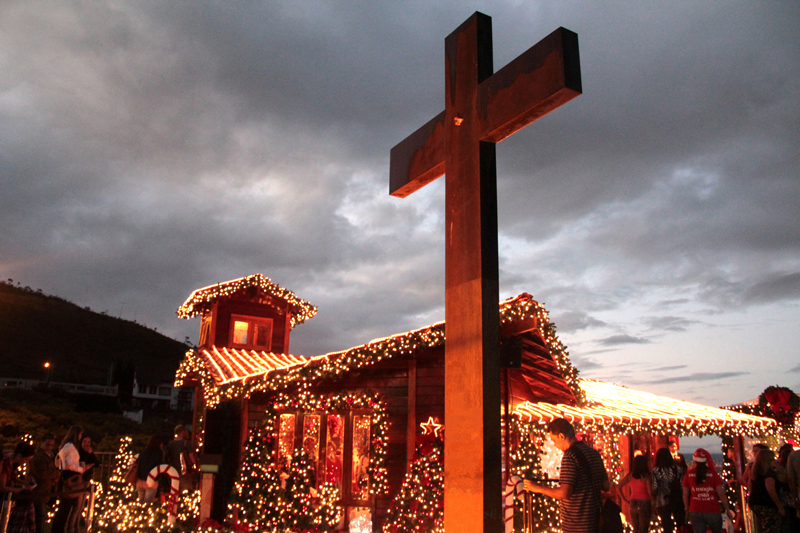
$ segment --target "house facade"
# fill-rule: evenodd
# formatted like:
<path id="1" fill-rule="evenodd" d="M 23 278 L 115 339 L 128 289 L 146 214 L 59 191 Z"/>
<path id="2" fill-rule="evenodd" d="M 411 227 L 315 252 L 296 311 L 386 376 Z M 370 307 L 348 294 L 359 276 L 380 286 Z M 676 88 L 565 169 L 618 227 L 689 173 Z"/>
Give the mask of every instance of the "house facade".
<path id="1" fill-rule="evenodd" d="M 421 426 L 431 420 L 448 428 L 444 415 L 444 364 L 445 326 L 443 322 L 369 342 L 346 350 L 312 357 L 297 357 L 288 353 L 290 330 L 313 316 L 317 309 L 259 274 L 196 290 L 177 312 L 181 317 L 202 316 L 199 348 L 188 351 L 176 375 L 176 386 L 195 387 L 195 425 L 205 460 L 211 465 L 204 477 L 205 512 L 219 521 L 229 519 L 228 500 L 241 473 L 245 445 L 255 430 L 267 427 L 274 442 L 265 461 L 279 471 L 301 454 L 311 466 L 311 485 L 315 496 L 332 487 L 341 515 L 336 528 L 379 531 L 409 468 Z M 580 379 L 544 308 L 526 293 L 499 303 L 502 373 L 502 464 L 504 481 L 512 474 L 528 477 L 554 477 L 560 456 L 548 446 L 543 427 L 556 416 L 572 419 L 583 438 L 599 449 L 613 478 L 618 480 L 634 453 L 652 453 L 676 435 L 729 434 L 760 434 L 776 430 L 772 420 L 650 395 L 608 383 Z M 540 529 L 551 528 L 554 517 L 546 515 L 553 506 L 541 506 Z"/>

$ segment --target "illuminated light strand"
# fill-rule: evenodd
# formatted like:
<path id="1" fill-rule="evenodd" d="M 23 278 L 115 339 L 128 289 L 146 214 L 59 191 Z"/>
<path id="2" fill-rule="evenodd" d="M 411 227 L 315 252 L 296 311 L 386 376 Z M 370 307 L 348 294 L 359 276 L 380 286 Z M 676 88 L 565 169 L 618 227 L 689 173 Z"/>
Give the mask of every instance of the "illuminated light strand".
<path id="1" fill-rule="evenodd" d="M 95 519 L 91 528 L 107 532 L 146 531 L 172 531 L 170 510 L 177 511 L 177 519 L 183 522 L 193 522 L 199 514 L 200 491 L 194 493 L 184 492 L 179 496 L 176 507 L 175 501 L 171 499 L 165 503 L 154 502 L 144 503 L 137 501 L 135 488 L 124 480 L 126 471 L 135 458 L 130 449 L 131 440 L 128 436 L 120 439 L 118 450 L 114 458 L 115 467 L 109 479 L 109 486 L 107 492 L 98 492 Z M 207 531 L 202 528 L 191 531 Z"/>
<path id="2" fill-rule="evenodd" d="M 177 315 L 181 318 L 188 319 L 201 314 L 207 305 L 214 302 L 221 297 L 231 296 L 238 292 L 254 287 L 262 290 L 269 295 L 288 301 L 292 310 L 291 323 L 292 328 L 313 317 L 317 311 L 316 307 L 297 297 L 293 292 L 274 283 L 268 278 L 260 274 L 255 274 L 240 278 L 198 289 L 192 292 L 188 299 L 178 308 Z"/>
<path id="3" fill-rule="evenodd" d="M 444 489 L 443 444 L 441 440 L 435 439 L 431 442 L 426 442 L 416 447 L 413 460 L 397 494 L 392 502 L 382 529 L 382 533 L 444 533 L 444 522 L 443 493 Z"/>
<path id="4" fill-rule="evenodd" d="M 581 408 L 563 404 L 552 404 L 544 402 L 525 402 L 515 407 L 514 414 L 526 421 L 546 424 L 555 418 L 562 417 L 580 425 L 635 430 L 643 429 L 649 432 L 671 434 L 716 434 L 725 435 L 735 432 L 739 434 L 754 435 L 778 432 L 780 428 L 774 420 L 672 399 L 603 382 L 581 379 L 580 386 L 584 389 L 588 404 Z"/>
<path id="5" fill-rule="evenodd" d="M 343 508 L 336 503 L 340 496 L 336 485 L 323 483 L 316 495 L 319 501 L 315 502 L 312 496 L 315 492 L 311 482 L 313 466 L 306 458 L 302 447 L 291 450 L 292 462 L 288 469 L 288 477 L 281 483 L 281 475 L 273 465 L 275 449 L 282 445 L 278 436 L 279 416 L 299 412 L 343 413 L 355 409 L 370 409 L 370 462 L 367 469 L 371 494 L 384 494 L 388 487 L 385 463 L 388 440 L 388 420 L 384 404 L 375 393 L 317 396 L 304 392 L 295 396 L 279 394 L 268 403 L 264 419 L 250 432 L 239 473 L 235 482 L 234 495 L 229 504 L 228 515 L 252 531 L 267 531 L 282 530 L 324 531 L 332 529 L 341 519 Z"/>
<path id="6" fill-rule="evenodd" d="M 230 348 L 227 356 L 215 348 L 211 353 L 206 350 L 190 350 L 183 359 L 176 374 L 175 386 L 183 386 L 193 380 L 199 380 L 207 407 L 213 407 L 223 399 L 249 397 L 253 392 L 281 390 L 293 385 L 306 390 L 315 382 L 374 364 L 382 360 L 413 353 L 420 350 L 442 346 L 445 342 L 444 321 L 404 333 L 377 339 L 357 347 L 308 358 L 292 355 L 261 352 L 260 357 L 264 359 L 273 358 L 279 363 L 274 367 L 265 365 L 264 371 L 235 377 L 232 370 L 225 371 L 223 367 L 230 368 L 233 362 L 226 359 L 238 355 Z M 585 395 L 578 383 L 578 372 L 570 363 L 568 353 L 555 334 L 555 326 L 550 323 L 546 310 L 528 294 L 522 294 L 499 304 L 500 326 L 527 320 L 535 319 L 548 349 L 566 383 L 576 399 L 577 406 L 585 403 Z"/>

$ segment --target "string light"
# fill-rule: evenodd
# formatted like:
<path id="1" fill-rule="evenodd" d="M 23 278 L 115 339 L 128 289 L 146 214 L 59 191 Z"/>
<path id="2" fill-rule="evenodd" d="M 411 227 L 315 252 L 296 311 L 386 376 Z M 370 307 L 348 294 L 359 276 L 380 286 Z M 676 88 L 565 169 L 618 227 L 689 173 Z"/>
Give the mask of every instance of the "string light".
<path id="1" fill-rule="evenodd" d="M 344 510 L 336 503 L 341 496 L 339 487 L 333 483 L 322 483 L 319 490 L 314 487 L 315 466 L 304 447 L 282 452 L 281 456 L 292 458 L 285 463 L 284 475 L 273 465 L 275 453 L 282 444 L 280 418 L 292 412 L 318 412 L 329 413 L 363 409 L 370 411 L 370 457 L 367 472 L 369 479 L 369 493 L 373 495 L 384 494 L 388 488 L 385 461 L 388 442 L 388 420 L 385 406 L 374 393 L 317 396 L 304 392 L 297 395 L 278 394 L 268 405 L 263 420 L 250 433 L 244 452 L 239 476 L 235 482 L 234 494 L 229 504 L 229 516 L 234 516 L 237 522 L 257 531 L 271 531 L 275 528 L 308 531 L 320 531 L 332 529 L 341 519 Z"/>
<path id="2" fill-rule="evenodd" d="M 416 448 L 412 462 L 400 488 L 390 507 L 382 529 L 383 533 L 444 533 L 444 519 L 443 500 L 444 482 L 443 459 L 443 441 L 432 434 L 423 434 Z"/>
<path id="3" fill-rule="evenodd" d="M 515 408 L 514 414 L 527 422 L 546 424 L 556 418 L 563 417 L 590 433 L 597 434 L 643 433 L 669 435 L 774 435 L 781 429 L 774 420 L 682 401 L 599 381 L 582 379 L 578 381 L 588 401 L 583 407 L 543 402 L 523 402 Z"/>
<path id="4" fill-rule="evenodd" d="M 289 304 L 291 311 L 291 327 L 293 328 L 311 318 L 316 314 L 317 308 L 296 296 L 293 292 L 274 283 L 268 278 L 260 274 L 256 274 L 232 280 L 195 290 L 183 304 L 177 309 L 177 315 L 181 318 L 188 319 L 201 314 L 220 298 L 230 296 L 254 288 L 259 289 L 268 295 L 284 300 Z"/>
<path id="5" fill-rule="evenodd" d="M 623 435 L 638 433 L 670 435 L 756 435 L 775 434 L 779 427 L 771 420 L 675 400 L 596 381 L 580 379 L 544 308 L 527 293 L 500 303 L 499 310 L 501 328 L 527 322 L 534 323 L 561 375 L 575 398 L 574 405 L 524 402 L 516 407 L 511 417 L 512 431 L 520 439 L 511 456 L 511 473 L 528 478 L 552 478 L 560 461 L 558 453 L 550 453 L 544 429 L 546 423 L 557 417 L 567 418 L 588 438 L 597 440 L 612 481 L 620 480 L 622 459 L 620 439 Z M 292 361 L 288 355 L 226 350 L 189 350 L 176 373 L 176 387 L 198 383 L 203 393 L 196 395 L 209 408 L 223 400 L 250 397 L 255 391 L 276 395 L 264 429 L 269 449 L 276 445 L 276 411 L 326 412 L 362 408 L 372 409 L 372 444 L 369 470 L 371 494 L 383 494 L 387 489 L 384 455 L 388 443 L 385 411 L 377 395 L 356 396 L 345 394 L 327 397 L 315 396 L 310 392 L 315 384 L 389 359 L 443 346 L 445 342 L 444 322 L 380 339 L 346 350 Z M 436 451 L 427 449 L 425 453 L 419 453 L 395 500 L 384 525 L 384 533 L 408 531 L 440 531 L 436 517 L 442 504 L 440 496 L 434 503 L 419 503 L 443 492 L 443 476 L 438 476 Z M 249 492 L 237 481 L 241 495 L 259 492 L 260 500 L 246 499 L 233 505 L 232 512 L 246 516 L 253 504 L 267 510 L 274 517 L 286 512 L 286 502 L 274 496 L 268 502 L 265 495 L 280 493 L 280 479 L 273 472 L 259 482 L 259 490 Z M 531 500 L 535 530 L 559 530 L 558 505 L 555 499 L 534 495 Z M 338 513 L 335 505 L 315 507 L 330 513 Z M 262 517 L 247 524 L 276 524 Z M 297 393 L 291 397 L 282 392 L 290 388 Z M 302 457 L 303 450 L 295 450 L 291 457 Z M 323 484 L 320 492 L 337 490 Z M 246 461 L 248 468 L 254 468 L 255 458 Z M 260 476 L 267 476 L 266 467 L 259 467 Z M 339 495 L 333 494 L 326 501 L 335 502 Z M 417 527 L 423 517 L 427 529 Z M 436 437 L 436 424 L 428 427 Z"/>
<path id="6" fill-rule="evenodd" d="M 313 383 L 372 365 L 382 360 L 410 354 L 445 345 L 444 321 L 432 325 L 415 330 L 371 341 L 365 344 L 346 350 L 313 357 L 298 358 L 298 362 L 292 362 L 283 354 L 256 353 L 256 357 L 262 361 L 271 360 L 268 369 L 266 361 L 263 372 L 239 369 L 240 354 L 231 350 L 188 350 L 176 373 L 175 387 L 188 386 L 197 383 L 201 388 L 206 407 L 213 407 L 223 400 L 248 397 L 258 391 L 271 392 L 283 390 L 290 386 L 297 386 L 301 389 L 309 389 Z M 578 372 L 570 363 L 567 351 L 555 334 L 555 326 L 549 322 L 547 311 L 528 294 L 524 293 L 499 304 L 500 327 L 527 321 L 536 321 L 545 343 L 566 383 L 579 405 L 584 404 L 585 396 L 578 382 Z"/>

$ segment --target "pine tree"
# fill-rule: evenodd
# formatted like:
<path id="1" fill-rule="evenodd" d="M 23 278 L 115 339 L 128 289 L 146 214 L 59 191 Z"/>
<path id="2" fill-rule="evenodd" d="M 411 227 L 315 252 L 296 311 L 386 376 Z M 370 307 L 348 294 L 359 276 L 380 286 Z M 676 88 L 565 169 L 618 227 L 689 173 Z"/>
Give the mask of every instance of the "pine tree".
<path id="1" fill-rule="evenodd" d="M 422 435 L 415 451 L 414 459 L 401 487 L 390 508 L 383 529 L 383 533 L 444 533 L 443 518 L 443 493 L 444 487 L 443 464 L 443 442 L 432 435 Z"/>

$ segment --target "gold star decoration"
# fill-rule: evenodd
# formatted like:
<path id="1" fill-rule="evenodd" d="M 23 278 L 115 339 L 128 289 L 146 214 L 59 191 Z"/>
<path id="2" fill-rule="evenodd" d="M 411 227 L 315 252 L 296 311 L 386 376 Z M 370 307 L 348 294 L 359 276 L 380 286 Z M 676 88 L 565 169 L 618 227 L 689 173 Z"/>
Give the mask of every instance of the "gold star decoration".
<path id="1" fill-rule="evenodd" d="M 428 421 L 420 424 L 424 435 L 433 434 L 435 437 L 439 437 L 439 432 L 443 430 L 443 425 L 438 423 L 437 424 L 437 420 L 430 416 Z"/>

